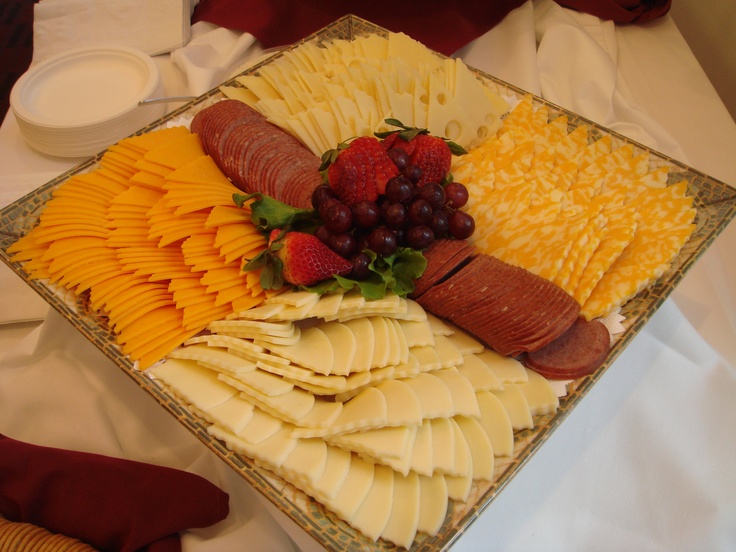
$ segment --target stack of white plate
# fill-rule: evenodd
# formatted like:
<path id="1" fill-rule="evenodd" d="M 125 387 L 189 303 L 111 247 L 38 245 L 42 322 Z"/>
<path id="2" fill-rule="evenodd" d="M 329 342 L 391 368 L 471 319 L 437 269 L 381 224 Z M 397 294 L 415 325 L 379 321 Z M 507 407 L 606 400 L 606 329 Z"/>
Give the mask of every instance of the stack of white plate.
<path id="1" fill-rule="evenodd" d="M 34 66 L 18 79 L 10 94 L 10 105 L 26 142 L 35 149 L 48 155 L 64 157 L 82 157 L 95 155 L 110 145 L 137 131 L 162 115 L 166 105 L 155 103 L 139 106 L 141 100 L 164 95 L 159 72 L 151 57 L 133 48 L 115 46 L 73 49 L 48 59 Z"/>

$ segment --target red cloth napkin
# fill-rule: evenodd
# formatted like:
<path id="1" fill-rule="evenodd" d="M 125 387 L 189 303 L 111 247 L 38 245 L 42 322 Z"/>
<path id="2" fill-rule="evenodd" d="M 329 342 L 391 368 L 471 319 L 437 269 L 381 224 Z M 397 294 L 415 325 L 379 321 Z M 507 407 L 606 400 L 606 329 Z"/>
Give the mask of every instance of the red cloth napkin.
<path id="1" fill-rule="evenodd" d="M 557 0 L 557 4 L 594 15 L 601 18 L 619 23 L 639 23 L 663 16 L 668 12 L 671 6 L 671 0 Z"/>
<path id="2" fill-rule="evenodd" d="M 495 26 L 511 10 L 523 4 L 527 0 L 493 0 L 486 2 L 454 2 L 450 0 L 361 0 L 357 1 L 335 0 L 268 0 L 201 0 L 194 11 L 192 22 L 207 21 L 226 28 L 249 32 L 259 40 L 265 48 L 289 45 L 317 31 L 334 21 L 348 14 L 353 14 L 394 32 L 403 32 L 437 52 L 450 55 L 468 42 Z"/>
<path id="3" fill-rule="evenodd" d="M 101 550 L 125 552 L 139 550 L 165 552 L 182 550 L 178 532 L 190 528 L 207 527 L 227 517 L 229 510 L 229 495 L 198 475 L 170 468 L 94 454 L 34 445 L 15 440 L 0 434 L 0 512 L 9 520 L 35 524 L 52 532 L 79 539 Z"/>
<path id="4" fill-rule="evenodd" d="M 302 0 L 295 2 L 288 0 L 200 0 L 193 14 L 192 22 L 205 21 L 224 27 L 251 33 L 267 48 L 288 45 L 306 37 L 345 15 L 353 14 L 394 32 L 404 32 L 429 48 L 448 56 L 496 25 L 513 9 L 523 4 L 527 0 L 492 0 L 485 2 L 476 2 L 444 0 L 353 0 Z M 640 22 L 663 15 L 669 10 L 670 0 L 559 0 L 558 4 L 622 23 Z"/>

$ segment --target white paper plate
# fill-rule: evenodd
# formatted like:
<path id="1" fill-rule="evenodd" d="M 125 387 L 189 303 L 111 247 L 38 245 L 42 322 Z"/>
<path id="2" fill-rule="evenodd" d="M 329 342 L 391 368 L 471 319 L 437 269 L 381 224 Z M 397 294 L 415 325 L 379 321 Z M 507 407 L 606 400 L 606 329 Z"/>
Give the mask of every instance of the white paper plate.
<path id="1" fill-rule="evenodd" d="M 159 71 L 150 56 L 132 48 L 115 46 L 72 49 L 62 53 L 33 67 L 18 79 L 10 94 L 10 104 L 24 137 L 30 146 L 46 154 L 68 157 L 92 155 L 162 115 L 165 108 L 164 104 L 153 104 L 142 107 L 137 102 L 162 93 Z"/>

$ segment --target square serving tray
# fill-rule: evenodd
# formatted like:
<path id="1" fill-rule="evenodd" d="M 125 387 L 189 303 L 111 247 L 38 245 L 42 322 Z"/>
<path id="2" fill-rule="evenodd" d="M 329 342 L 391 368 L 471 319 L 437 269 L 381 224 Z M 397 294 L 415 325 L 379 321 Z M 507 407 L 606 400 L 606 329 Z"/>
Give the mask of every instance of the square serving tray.
<path id="1" fill-rule="evenodd" d="M 649 152 L 653 167 L 668 166 L 670 182 L 686 180 L 697 211 L 696 229 L 668 270 L 656 283 L 627 302 L 622 309 L 625 330 L 619 335 L 604 365 L 593 374 L 575 381 L 568 386 L 568 394 L 560 399 L 560 408 L 553 414 L 536 417 L 534 428 L 516 433 L 514 453 L 511 458 L 497 458 L 495 476 L 491 482 L 475 482 L 468 503 L 451 503 L 444 525 L 434 538 L 419 534 L 412 551 L 447 550 L 504 488 L 596 383 L 672 292 L 683 277 L 736 215 L 736 189 L 567 110 L 533 96 L 534 107 L 547 106 L 551 117 L 567 115 L 570 129 L 585 124 L 595 137 L 610 135 L 615 147 L 630 143 L 638 153 Z M 302 492 L 248 458 L 233 452 L 207 432 L 207 423 L 187 409 L 186 405 L 164 390 L 147 374 L 136 369 L 131 361 L 122 354 L 105 319 L 89 308 L 87 298 L 38 280 L 31 280 L 21 264 L 12 262 L 7 252 L 8 247 L 33 228 L 52 192 L 73 175 L 95 170 L 104 151 L 97 156 L 71 169 L 0 211 L 0 256 L 5 263 L 127 374 L 217 455 L 324 547 L 335 551 L 358 550 L 394 550 L 394 546 L 386 542 L 373 542 Z M 290 47 L 295 48 L 305 42 L 321 43 L 335 39 L 349 39 L 362 34 L 387 34 L 386 30 L 355 16 L 347 15 Z M 171 112 L 136 133 L 141 134 L 160 128 L 182 117 L 191 116 L 204 107 L 224 97 L 218 87 Z M 503 96 L 520 98 L 530 93 L 476 70 L 479 78 Z M 259 68 L 283 54 L 277 53 L 246 70 L 243 74 L 257 73 Z M 229 86 L 240 86 L 234 78 L 222 84 Z"/>

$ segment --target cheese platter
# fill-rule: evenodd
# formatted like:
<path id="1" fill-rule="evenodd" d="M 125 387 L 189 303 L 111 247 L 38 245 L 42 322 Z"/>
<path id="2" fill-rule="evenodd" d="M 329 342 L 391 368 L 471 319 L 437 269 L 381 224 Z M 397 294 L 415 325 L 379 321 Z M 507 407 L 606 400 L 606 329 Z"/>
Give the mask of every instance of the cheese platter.
<path id="1" fill-rule="evenodd" d="M 535 416 L 533 427 L 515 432 L 512 454 L 497 459 L 492 480 L 475 483 L 466 501 L 453 501 L 440 528 L 434 535 L 419 534 L 411 547 L 416 550 L 447 549 L 504 487 L 596 382 L 667 297 L 687 271 L 699 258 L 736 213 L 736 198 L 729 187 L 699 172 L 543 100 L 482 73 L 475 73 L 485 84 L 501 96 L 520 103 L 526 100 L 537 112 L 543 107 L 550 121 L 564 115 L 567 129 L 587 128 L 591 143 L 606 135 L 617 147 L 628 147 L 640 154 L 647 153 L 652 171 L 664 166 L 668 183 L 685 182 L 697 213 L 694 231 L 669 267 L 652 284 L 625 302 L 621 310 L 625 330 L 618 335 L 604 364 L 592 374 L 570 383 L 555 412 Z M 84 294 L 78 295 L 43 281 L 30 278 L 23 263 L 12 261 L 7 249 L 36 225 L 42 211 L 55 189 L 76 175 L 92 172 L 99 167 L 102 154 L 62 175 L 2 211 L 2 259 L 140 385 L 151 394 L 199 438 L 325 547 L 331 549 L 393 549 L 395 545 L 384 540 L 374 541 L 352 527 L 305 493 L 246 456 L 235 452 L 208 430 L 208 424 L 182 400 L 145 371 L 137 368 L 120 348 L 106 318 L 99 315 Z M 137 133 L 142 135 L 158 130 L 200 111 L 225 97 L 223 90 L 241 89 L 243 77 L 254 76 L 287 53 L 303 45 L 318 46 L 335 39 L 349 40 L 358 36 L 385 35 L 387 31 L 349 15 L 316 34 L 248 70 L 239 79 L 234 79 L 164 117 Z"/>

